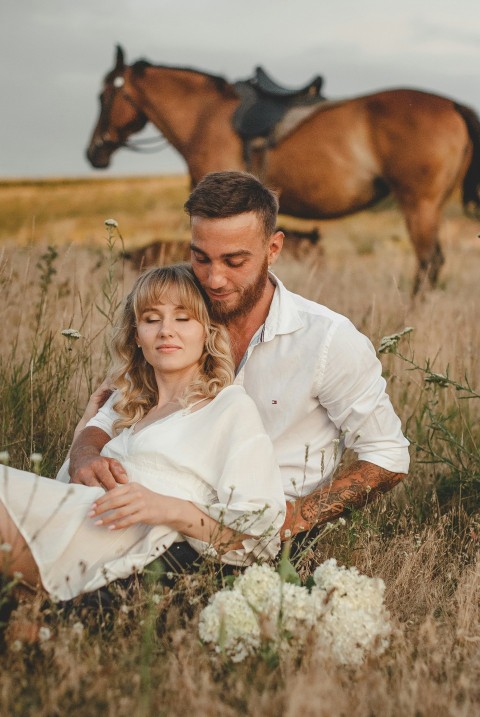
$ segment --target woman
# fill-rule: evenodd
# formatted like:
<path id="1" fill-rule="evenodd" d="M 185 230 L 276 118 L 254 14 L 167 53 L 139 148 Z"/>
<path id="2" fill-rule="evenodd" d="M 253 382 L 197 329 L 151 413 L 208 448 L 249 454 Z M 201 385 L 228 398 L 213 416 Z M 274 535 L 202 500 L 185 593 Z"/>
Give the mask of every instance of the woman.
<path id="1" fill-rule="evenodd" d="M 213 553 L 229 564 L 240 564 L 275 555 L 279 548 L 278 531 L 282 524 L 285 510 L 283 491 L 272 448 L 253 403 L 241 387 L 232 385 L 233 369 L 225 329 L 212 323 L 191 271 L 184 264 L 149 271 L 138 279 L 126 300 L 113 341 L 113 380 L 117 389 L 90 424 L 105 432 L 104 456 L 121 461 L 129 482 L 105 493 L 102 488 L 63 483 L 11 468 L 0 472 L 0 540 L 12 546 L 9 562 L 0 568 L 9 573 L 20 571 L 31 584 L 40 581 L 54 600 L 65 600 L 141 569 L 164 552 L 176 540 L 187 539 L 199 553 Z"/>

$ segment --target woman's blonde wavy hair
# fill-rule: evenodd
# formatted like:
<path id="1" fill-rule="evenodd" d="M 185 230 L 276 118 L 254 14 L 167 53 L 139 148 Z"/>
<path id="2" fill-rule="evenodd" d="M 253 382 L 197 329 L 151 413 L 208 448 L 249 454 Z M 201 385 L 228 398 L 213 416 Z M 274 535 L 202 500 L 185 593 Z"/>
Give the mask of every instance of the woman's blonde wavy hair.
<path id="1" fill-rule="evenodd" d="M 158 390 L 152 366 L 145 361 L 142 351 L 137 347 L 136 336 L 137 323 L 145 309 L 168 299 L 170 291 L 175 290 L 179 301 L 189 315 L 202 324 L 205 330 L 206 340 L 197 376 L 184 392 L 181 403 L 185 408 L 195 400 L 213 398 L 225 387 L 231 384 L 234 378 L 234 367 L 227 331 L 222 325 L 212 322 L 198 284 L 190 267 L 185 263 L 148 270 L 138 278 L 123 304 L 121 315 L 113 335 L 111 377 L 121 396 L 112 407 L 120 416 L 113 426 L 117 432 L 123 428 L 130 426 L 142 418 L 158 402 Z"/>

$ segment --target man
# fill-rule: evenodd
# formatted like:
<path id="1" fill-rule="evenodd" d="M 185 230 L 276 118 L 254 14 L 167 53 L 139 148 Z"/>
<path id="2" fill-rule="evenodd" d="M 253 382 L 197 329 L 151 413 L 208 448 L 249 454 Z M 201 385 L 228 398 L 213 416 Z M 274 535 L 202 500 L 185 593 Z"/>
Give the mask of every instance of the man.
<path id="1" fill-rule="evenodd" d="M 282 474 L 288 509 L 283 534 L 287 537 L 335 519 L 351 508 L 362 507 L 374 497 L 396 485 L 409 469 L 408 442 L 402 435 L 400 423 L 385 392 L 385 382 L 381 375 L 381 365 L 370 342 L 344 317 L 320 305 L 289 292 L 269 270 L 282 249 L 283 233 L 276 230 L 278 198 L 252 175 L 239 172 L 216 172 L 203 177 L 184 205 L 191 219 L 191 261 L 193 270 L 204 290 L 212 316 L 227 326 L 237 369 L 236 382 L 242 384 L 255 401 L 274 446 Z M 70 468 L 71 481 L 111 488 L 127 479 L 120 465 L 99 456 L 103 439 L 93 424 L 79 435 L 72 448 Z M 344 448 L 352 448 L 359 458 L 333 478 Z"/>

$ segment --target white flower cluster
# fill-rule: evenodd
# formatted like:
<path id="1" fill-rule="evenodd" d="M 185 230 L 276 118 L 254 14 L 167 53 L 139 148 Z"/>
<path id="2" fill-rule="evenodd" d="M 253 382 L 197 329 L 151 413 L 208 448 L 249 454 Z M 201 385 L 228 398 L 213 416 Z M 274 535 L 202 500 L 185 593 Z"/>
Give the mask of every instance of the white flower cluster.
<path id="1" fill-rule="evenodd" d="M 382 580 L 361 575 L 356 569 L 338 566 L 335 560 L 331 559 L 322 564 L 314 573 L 314 585 L 311 589 L 282 581 L 280 575 L 267 565 L 253 565 L 236 579 L 232 590 L 225 589 L 215 594 L 200 616 L 199 633 L 203 642 L 208 643 L 218 652 L 223 652 L 237 663 L 256 652 L 261 645 L 267 643 L 280 653 L 293 652 L 299 654 L 309 637 L 314 641 L 317 651 L 342 665 L 356 665 L 361 663 L 367 654 L 380 654 L 386 649 L 391 629 L 383 600 L 385 586 Z"/>
<path id="2" fill-rule="evenodd" d="M 329 559 L 316 569 L 313 576 L 315 583 L 312 594 L 316 603 L 316 612 L 319 619 L 316 628 L 319 643 L 333 658 L 338 664 L 349 665 L 360 665 L 367 654 L 374 655 L 381 655 L 388 646 L 391 629 L 388 612 L 384 605 L 385 583 L 379 578 L 373 578 L 360 574 L 355 567 L 349 568 L 338 566 L 335 559 Z"/>
<path id="3" fill-rule="evenodd" d="M 378 348 L 378 353 L 391 353 L 395 351 L 400 340 L 403 336 L 409 334 L 414 330 L 413 327 L 406 327 L 401 331 L 395 334 L 383 337 Z"/>
<path id="4" fill-rule="evenodd" d="M 68 339 L 73 340 L 77 340 L 81 338 L 82 338 L 82 336 L 79 331 L 76 330 L 71 328 L 69 328 L 61 331 L 61 335 L 65 336 Z"/>
<path id="5" fill-rule="evenodd" d="M 233 590 L 222 590 L 215 594 L 208 605 L 202 610 L 199 626 L 199 634 L 203 642 L 213 644 L 217 652 L 223 652 L 231 658 L 233 662 L 238 662 L 255 653 L 261 645 L 259 624 L 255 614 L 250 607 L 241 592 Z"/>

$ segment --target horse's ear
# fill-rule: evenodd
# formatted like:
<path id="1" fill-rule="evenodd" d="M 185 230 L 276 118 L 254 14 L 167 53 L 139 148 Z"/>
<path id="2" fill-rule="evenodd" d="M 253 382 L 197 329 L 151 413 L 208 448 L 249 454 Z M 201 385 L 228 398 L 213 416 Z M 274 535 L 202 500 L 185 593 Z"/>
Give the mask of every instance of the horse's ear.
<path id="1" fill-rule="evenodd" d="M 116 45 L 116 50 L 115 71 L 122 71 L 124 68 L 124 53 L 122 48 L 120 45 Z"/>

